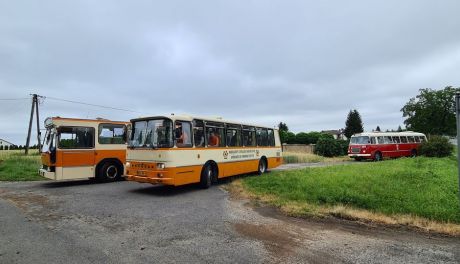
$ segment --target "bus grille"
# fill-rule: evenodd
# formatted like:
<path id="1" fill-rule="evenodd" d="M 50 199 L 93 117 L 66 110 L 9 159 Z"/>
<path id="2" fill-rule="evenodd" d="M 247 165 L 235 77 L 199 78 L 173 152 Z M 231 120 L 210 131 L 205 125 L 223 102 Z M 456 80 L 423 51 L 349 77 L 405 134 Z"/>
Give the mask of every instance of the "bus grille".
<path id="1" fill-rule="evenodd" d="M 352 149 L 352 153 L 360 153 L 361 149 L 359 148 L 352 148 L 351 151 Z"/>

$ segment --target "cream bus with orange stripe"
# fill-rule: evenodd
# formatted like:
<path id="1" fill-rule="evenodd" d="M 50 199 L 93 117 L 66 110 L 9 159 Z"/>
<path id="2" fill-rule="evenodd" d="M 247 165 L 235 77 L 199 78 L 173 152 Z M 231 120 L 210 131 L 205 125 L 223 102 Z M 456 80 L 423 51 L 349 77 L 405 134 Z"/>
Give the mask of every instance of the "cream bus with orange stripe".
<path id="1" fill-rule="evenodd" d="M 63 180 L 87 178 L 94 178 L 104 181 L 115 181 L 121 179 L 124 171 L 124 166 L 126 159 L 126 138 L 128 122 L 112 121 L 104 119 L 81 119 L 54 117 L 50 117 L 45 120 L 46 133 L 41 153 L 42 167 L 39 171 L 40 175 L 47 178 L 55 180 Z"/>
<path id="2" fill-rule="evenodd" d="M 172 185 L 176 186 L 194 183 L 199 183 L 203 188 L 207 188 L 218 179 L 235 175 L 253 172 L 263 173 L 272 168 L 279 166 L 282 162 L 282 153 L 278 130 L 271 128 L 218 119 L 203 118 L 188 116 L 171 115 L 134 119 L 130 121 L 132 129 L 127 152 L 126 175 L 127 180 L 145 183 Z"/>

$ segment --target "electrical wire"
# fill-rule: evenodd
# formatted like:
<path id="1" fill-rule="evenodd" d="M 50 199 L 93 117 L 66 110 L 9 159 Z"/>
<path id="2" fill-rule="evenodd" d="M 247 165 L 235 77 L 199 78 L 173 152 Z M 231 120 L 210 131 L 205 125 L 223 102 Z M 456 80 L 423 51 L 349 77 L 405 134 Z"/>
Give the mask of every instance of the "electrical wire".
<path id="1" fill-rule="evenodd" d="M 42 96 L 43 98 L 48 99 L 59 101 L 67 102 L 77 104 L 92 106 L 97 107 L 109 109 L 121 111 L 136 113 L 142 114 L 142 112 L 135 111 L 126 109 L 113 107 L 100 105 L 76 101 L 59 98 L 54 97 Z"/>
<path id="2" fill-rule="evenodd" d="M 30 98 L 0 98 L 0 100 L 5 101 L 22 100 L 30 100 Z"/>

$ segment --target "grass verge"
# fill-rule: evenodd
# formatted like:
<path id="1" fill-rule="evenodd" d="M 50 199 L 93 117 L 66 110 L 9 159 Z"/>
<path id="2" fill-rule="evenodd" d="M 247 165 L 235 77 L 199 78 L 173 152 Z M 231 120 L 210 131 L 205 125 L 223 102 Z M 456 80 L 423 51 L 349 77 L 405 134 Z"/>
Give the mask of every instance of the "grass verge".
<path id="1" fill-rule="evenodd" d="M 25 181 L 44 180 L 44 178 L 38 175 L 38 170 L 41 164 L 40 157 L 37 151 L 31 150 L 31 154 L 27 156 L 23 154 L 23 151 L 17 151 L 11 150 L 9 151 L 0 151 L 0 181 Z"/>
<path id="2" fill-rule="evenodd" d="M 261 177 L 249 177 L 234 182 L 230 188 L 235 192 L 242 194 L 259 201 L 279 207 L 284 213 L 294 216 L 321 217 L 334 216 L 349 219 L 367 221 L 395 225 L 407 225 L 427 230 L 453 235 L 460 235 L 460 213 L 458 197 L 458 184 L 456 160 L 454 157 L 448 158 L 405 158 L 375 163 L 341 165 L 322 168 L 308 168 L 300 170 L 272 172 Z"/>

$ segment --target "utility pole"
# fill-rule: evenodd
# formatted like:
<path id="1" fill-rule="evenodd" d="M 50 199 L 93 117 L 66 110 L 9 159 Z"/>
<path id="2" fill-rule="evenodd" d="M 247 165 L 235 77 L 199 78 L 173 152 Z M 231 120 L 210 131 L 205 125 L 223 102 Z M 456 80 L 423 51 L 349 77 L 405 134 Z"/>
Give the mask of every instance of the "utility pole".
<path id="1" fill-rule="evenodd" d="M 456 93 L 455 97 L 456 107 L 456 111 L 457 131 L 457 151 L 458 179 L 459 180 L 458 185 L 459 206 L 460 206 L 460 93 Z"/>
<path id="2" fill-rule="evenodd" d="M 38 97 L 42 97 L 36 94 L 32 94 L 32 101 L 30 117 L 29 122 L 28 132 L 25 149 L 25 154 L 28 155 L 29 148 L 30 144 L 30 140 L 31 136 L 32 126 L 34 111 L 35 109 L 36 115 L 37 133 L 38 147 L 40 152 L 41 148 L 41 140 L 39 120 L 38 100 Z"/>

